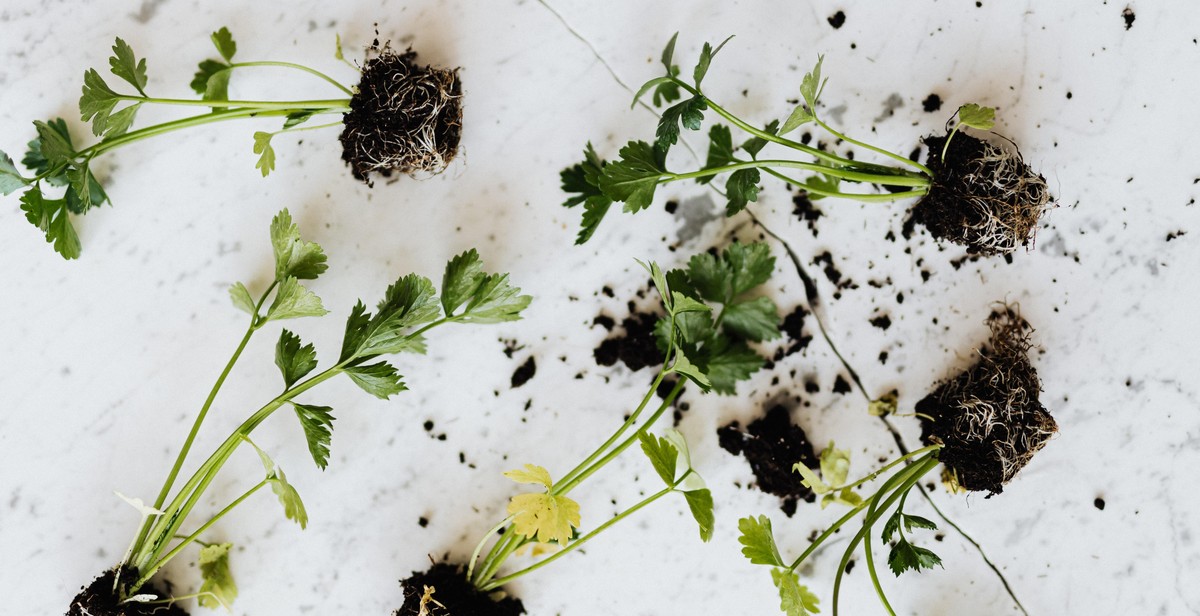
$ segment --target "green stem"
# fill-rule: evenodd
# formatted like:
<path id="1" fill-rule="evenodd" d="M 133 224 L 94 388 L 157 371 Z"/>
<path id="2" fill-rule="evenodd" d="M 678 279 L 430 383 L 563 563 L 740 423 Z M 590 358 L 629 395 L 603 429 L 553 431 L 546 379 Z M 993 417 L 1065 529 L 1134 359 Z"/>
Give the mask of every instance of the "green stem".
<path id="1" fill-rule="evenodd" d="M 303 125 L 279 130 L 272 133 L 273 136 L 281 134 L 329 128 L 343 125 L 342 121 L 335 122 L 317 125 Z"/>
<path id="2" fill-rule="evenodd" d="M 213 108 L 240 108 L 264 110 L 286 110 L 291 111 L 314 110 L 328 110 L 349 111 L 349 99 L 331 99 L 288 101 L 219 100 L 176 99 L 119 95 L 118 99 L 134 102 L 168 105 L 208 107 Z"/>
<path id="3" fill-rule="evenodd" d="M 834 487 L 833 490 L 852 489 L 874 479 L 885 472 L 907 460 L 941 449 L 944 445 L 938 445 L 934 444 L 909 453 L 893 461 L 864 477 L 850 484 L 843 486 Z"/>
<path id="4" fill-rule="evenodd" d="M 847 563 L 854 549 L 862 538 L 863 534 L 868 532 L 878 518 L 886 511 L 928 472 L 938 464 L 937 458 L 931 454 L 896 475 L 907 473 L 907 476 L 883 503 L 874 515 L 869 515 L 864 519 L 863 528 L 851 541 L 840 563 L 835 577 L 832 601 L 833 605 L 832 614 L 837 616 L 840 593 L 840 587 Z M 885 490 L 882 487 L 876 497 Z M 875 502 L 874 497 L 871 502 Z"/>
<path id="5" fill-rule="evenodd" d="M 345 364 L 338 364 L 284 392 L 262 407 L 230 434 L 191 477 L 158 519 L 150 534 L 155 539 L 152 545 L 143 547 L 131 561 L 140 571 L 148 564 L 154 561 L 164 548 L 166 540 L 174 534 L 227 460 L 244 440 L 242 435 L 248 435 L 271 414 L 293 398 L 340 373 Z"/>
<path id="6" fill-rule="evenodd" d="M 931 184 L 929 178 L 909 175 L 889 175 L 869 173 L 847 169 L 831 167 L 821 164 L 781 159 L 745 161 L 717 167 L 708 168 L 681 174 L 669 173 L 664 176 L 667 182 L 701 178 L 749 168 L 766 168 L 771 167 L 796 168 L 852 181 L 895 186 L 927 187 Z"/>
<path id="7" fill-rule="evenodd" d="M 200 527 L 193 533 L 182 540 L 169 552 L 150 567 L 144 573 L 139 570 L 141 577 L 130 590 L 135 591 L 151 579 L 156 572 L 185 548 L 193 542 L 197 540 L 200 535 L 207 530 L 220 519 L 268 483 L 266 478 L 233 501 Z"/>
<path id="8" fill-rule="evenodd" d="M 595 453 L 588 457 L 593 461 L 589 466 L 581 465 L 573 472 L 574 476 L 569 482 L 558 482 L 550 492 L 551 496 L 565 494 L 603 467 L 637 441 L 639 435 L 649 429 L 668 408 L 683 389 L 686 380 L 681 378 L 672 389 L 658 409 L 629 437 L 598 460 Z M 515 535 L 515 529 L 510 526 L 489 552 L 481 566 L 475 583 L 478 588 L 482 582 L 491 578 L 513 552 L 521 546 L 522 540 Z M 628 420 L 609 441 L 597 451 L 597 455 L 613 444 L 632 422 Z M 660 373 L 660 377 L 656 381 L 638 411 L 639 414 L 651 395 L 656 389 L 664 373 Z"/>
<path id="9" fill-rule="evenodd" d="M 289 62 L 271 61 L 256 61 L 254 62 L 248 62 L 234 63 L 230 65 L 231 68 L 252 67 L 277 67 L 290 68 L 307 72 L 324 80 L 335 86 L 348 95 L 353 96 L 354 92 L 331 77 L 321 72 L 306 66 Z"/>
<path id="10" fill-rule="evenodd" d="M 617 515 L 587 534 L 568 545 L 553 555 L 532 565 L 504 577 L 493 580 L 479 587 L 481 591 L 490 591 L 549 564 L 583 545 L 608 528 L 662 497 L 672 492 L 676 486 L 672 485 L 667 487 Z"/>
<path id="11" fill-rule="evenodd" d="M 814 115 L 814 119 L 817 124 L 836 137 L 840 139 L 880 154 L 904 164 L 915 168 L 928 177 L 932 178 L 934 174 L 929 168 L 917 162 L 889 151 L 849 137 L 832 128 Z"/>
<path id="12" fill-rule="evenodd" d="M 809 185 L 805 182 L 792 178 L 770 168 L 766 168 L 762 170 L 775 177 L 815 195 L 827 197 L 847 199 L 866 203 L 881 202 L 893 202 L 902 199 L 920 197 L 928 192 L 927 188 L 891 193 L 870 194 L 866 193 L 848 193 L 837 191 L 832 191 Z"/>
<path id="13" fill-rule="evenodd" d="M 659 371 L 647 392 L 636 409 L 623 423 L 605 442 L 573 469 L 561 478 L 558 483 L 559 487 L 574 480 L 580 473 L 614 444 L 627 429 L 633 425 L 655 394 L 666 374 L 667 366 L 665 363 Z"/>
<path id="14" fill-rule="evenodd" d="M 236 349 L 211 389 L 197 416 L 181 449 L 154 503 L 156 510 L 161 508 L 175 481 L 188 455 L 199 430 L 219 391 L 243 352 L 253 334 L 260 327 L 258 313 L 267 298 L 277 285 L 279 281 L 274 281 L 262 295 L 255 306 L 255 315 L 251 317 L 251 323 Z M 148 521 L 144 521 L 135 542 L 134 549 L 140 548 L 152 526 Z"/>
<path id="15" fill-rule="evenodd" d="M 510 515 L 488 531 L 474 549 L 468 561 L 467 578 L 469 581 L 473 581 L 475 564 L 484 546 L 489 539 L 511 521 L 516 516 Z"/>
<path id="16" fill-rule="evenodd" d="M 687 380 L 681 377 L 655 412 L 648 420 L 631 435 L 601 458 L 583 471 L 569 483 L 556 485 L 551 494 L 559 495 L 564 494 L 602 468 L 613 459 L 622 453 L 638 440 L 640 435 L 650 428 L 669 407 L 682 390 Z"/>

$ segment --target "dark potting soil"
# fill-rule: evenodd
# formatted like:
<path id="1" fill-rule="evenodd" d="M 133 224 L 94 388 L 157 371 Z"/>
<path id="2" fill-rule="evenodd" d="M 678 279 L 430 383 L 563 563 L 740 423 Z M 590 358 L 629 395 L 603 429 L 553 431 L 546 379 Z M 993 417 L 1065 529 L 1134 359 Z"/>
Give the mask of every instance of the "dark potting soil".
<path id="1" fill-rule="evenodd" d="M 518 616 L 526 612 L 521 600 L 508 596 L 494 601 L 489 593 L 480 591 L 468 582 L 463 567 L 448 563 L 439 563 L 422 572 L 415 572 L 408 578 L 401 580 L 404 599 L 402 606 L 394 612 L 394 616 Z M 422 602 L 426 597 L 426 588 L 432 591 L 423 607 Z"/>
<path id="2" fill-rule="evenodd" d="M 536 374 L 536 364 L 535 359 L 531 356 L 520 366 L 513 373 L 511 379 L 511 387 L 516 388 L 521 386 L 528 382 Z"/>
<path id="3" fill-rule="evenodd" d="M 1032 243 L 1038 221 L 1052 199 L 1044 177 L 1034 172 L 1022 159 L 1016 148 L 1006 149 L 960 131 L 955 134 L 943 160 L 942 153 L 946 136 L 927 136 L 922 141 L 929 151 L 926 163 L 934 176 L 928 192 L 914 206 L 904 225 L 904 235 L 909 238 L 914 223 L 924 225 L 935 238 L 966 246 L 969 252 L 987 255 L 1005 254 Z"/>
<path id="4" fill-rule="evenodd" d="M 815 205 L 806 191 L 802 191 L 793 198 L 794 209 L 793 213 L 798 219 L 805 222 L 815 238 L 818 236 L 817 222 L 823 215 L 823 211 Z"/>
<path id="5" fill-rule="evenodd" d="M 941 462 L 956 473 L 958 484 L 968 490 L 989 492 L 989 496 L 1002 492 L 1003 485 L 1012 479 L 1048 441 L 1057 430 L 1056 422 L 1037 398 L 1041 391 L 1040 380 L 1028 357 L 1032 327 L 1012 309 L 1007 307 L 992 314 L 988 320 L 992 338 L 978 351 L 979 359 L 968 369 L 941 384 L 931 393 L 914 406 L 922 424 L 922 440 L 927 444 L 939 443 L 945 445 L 938 454 Z"/>
<path id="6" fill-rule="evenodd" d="M 113 592 L 116 573 L 116 568 L 105 572 L 81 590 L 71 603 L 65 616 L 187 616 L 188 612 L 174 604 L 150 604 L 135 602 L 121 604 L 117 595 Z M 155 584 L 147 584 L 138 590 L 138 594 L 153 594 L 161 598 L 169 597 L 168 593 L 162 592 Z M 137 576 L 133 569 L 125 568 L 122 572 L 121 580 L 135 580 Z"/>
<path id="7" fill-rule="evenodd" d="M 355 178 L 370 184 L 372 172 L 388 178 L 393 171 L 408 174 L 441 172 L 457 153 L 462 129 L 462 89 L 457 69 L 442 69 L 416 64 L 417 54 L 410 49 L 400 55 L 384 46 L 381 50 L 377 40 L 371 50 L 378 54 L 366 61 L 357 90 L 343 119 L 344 128 L 340 138 L 343 149 L 342 159 L 350 166 Z"/>
<path id="8" fill-rule="evenodd" d="M 653 313 L 633 313 L 622 321 L 623 334 L 604 340 L 594 351 L 594 357 L 598 364 L 604 366 L 613 366 L 619 361 L 625 364 L 633 372 L 649 366 L 656 366 L 662 363 L 662 355 L 657 346 L 654 334 L 654 327 L 660 316 Z"/>
<path id="9" fill-rule="evenodd" d="M 828 23 L 835 29 L 840 29 L 842 25 L 844 25 L 846 18 L 845 13 L 840 10 L 833 15 L 827 18 Z"/>
<path id="10" fill-rule="evenodd" d="M 815 497 L 811 490 L 802 484 L 800 475 L 792 470 L 794 464 L 799 462 L 811 467 L 818 465 L 818 460 L 804 431 L 799 426 L 792 424 L 789 411 L 783 406 L 775 405 L 762 417 L 750 423 L 744 431 L 736 421 L 717 429 L 719 444 L 725 450 L 735 455 L 743 455 L 750 464 L 760 490 L 783 498 L 782 510 L 790 517 L 795 512 L 797 501 L 801 499 L 811 502 Z"/>
<path id="11" fill-rule="evenodd" d="M 940 96 L 935 93 L 931 93 L 927 98 L 922 101 L 923 110 L 928 113 L 932 113 L 941 109 L 942 103 Z"/>
<path id="12" fill-rule="evenodd" d="M 810 313 L 802 306 L 798 305 L 795 309 L 784 318 L 780 328 L 790 341 L 789 345 L 782 350 L 777 360 L 801 351 L 805 349 L 814 338 L 810 335 L 805 335 L 804 330 L 805 317 Z"/>

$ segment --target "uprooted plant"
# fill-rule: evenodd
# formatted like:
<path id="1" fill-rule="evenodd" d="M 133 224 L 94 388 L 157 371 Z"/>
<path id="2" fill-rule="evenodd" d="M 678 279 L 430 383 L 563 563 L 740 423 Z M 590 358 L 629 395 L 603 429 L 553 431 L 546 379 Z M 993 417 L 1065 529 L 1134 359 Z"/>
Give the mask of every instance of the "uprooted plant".
<path id="1" fill-rule="evenodd" d="M 89 122 L 99 141 L 87 147 L 77 146 L 64 120 L 34 121 L 37 134 L 21 161 L 32 175 L 24 176 L 9 156 L 0 151 L 0 195 L 24 189 L 20 205 L 29 222 L 41 229 L 56 251 L 68 259 L 79 257 L 82 246 L 70 218 L 109 202 L 109 196 L 92 169 L 93 160 L 111 150 L 171 132 L 228 120 L 274 118 L 284 121 L 280 129 L 253 133 L 253 152 L 259 156 L 256 166 L 265 178 L 276 166 L 276 153 L 271 140 L 278 135 L 341 126 L 342 157 L 356 178 L 371 184 L 371 174 L 428 174 L 441 172 L 457 153 L 461 131 L 461 84 L 456 70 L 417 65 L 415 52 L 396 53 L 375 41 L 361 69 L 348 62 L 361 76 L 356 86 L 348 86 L 313 68 L 283 61 L 233 61 L 238 47 L 227 27 L 210 35 L 220 58 L 203 60 L 189 85 L 199 98 L 163 98 L 147 94 L 147 66 L 124 40 L 117 37 L 109 63 L 112 74 L 132 87 L 135 92 L 118 92 L 94 69 L 86 70 L 79 106 L 82 121 Z M 230 100 L 229 91 L 232 74 L 263 67 L 301 71 L 326 82 L 345 96 L 341 98 L 314 100 Z M 132 130 L 136 116 L 143 105 L 198 107 L 206 112 Z M 50 197 L 43 189 L 49 187 L 66 187 L 60 197 Z M 338 121 L 318 123 L 313 119 L 340 113 Z M 339 38 L 335 52 L 336 59 L 345 61 Z"/>
<path id="2" fill-rule="evenodd" d="M 205 607 L 228 606 L 238 593 L 229 566 L 230 543 L 200 540 L 219 520 L 267 486 L 277 495 L 287 518 L 305 528 L 308 517 L 298 493 L 272 458 L 249 438 L 252 432 L 282 407 L 293 408 L 315 464 L 324 471 L 328 463 L 334 417 L 332 408 L 298 400 L 321 383 L 343 374 L 368 393 L 384 400 L 407 389 L 395 367 L 382 359 L 382 355 L 425 352 L 427 332 L 449 323 L 495 323 L 516 320 L 531 299 L 509 283 L 507 274 L 486 274 L 474 249 L 454 257 L 445 268 L 440 299 L 431 281 L 414 273 L 402 277 L 389 287 L 373 316 L 360 300 L 349 315 L 340 352 L 332 366 L 313 374 L 318 365 L 315 347 L 284 328 L 275 347 L 275 362 L 282 374 L 284 390 L 246 418 L 176 490 L 176 482 L 204 421 L 222 387 L 254 333 L 274 321 L 327 314 L 319 298 L 299 282 L 319 277 L 327 268 L 327 258 L 319 244 L 303 240 L 286 209 L 272 220 L 270 235 L 276 264 L 273 283 L 256 296 L 241 282 L 229 288 L 233 305 L 249 314 L 247 330 L 207 396 L 152 506 L 126 497 L 142 514 L 141 524 L 122 561 L 77 596 L 71 604 L 69 616 L 155 613 L 182 599 L 194 597 Z M 227 461 L 245 443 L 255 449 L 265 469 L 264 477 L 194 529 L 184 525 Z M 187 596 L 165 597 L 148 585 L 158 571 L 194 544 L 200 546 L 198 560 L 204 581 L 197 592 Z"/>
<path id="3" fill-rule="evenodd" d="M 506 510 L 509 515 L 484 534 L 464 566 L 441 562 L 402 581 L 406 601 L 397 612 L 400 616 L 443 614 L 519 614 L 525 611 L 521 602 L 500 592 L 503 586 L 554 562 L 580 548 L 617 523 L 672 493 L 681 493 L 699 526 L 701 539 L 708 542 L 713 532 L 714 518 L 712 496 L 692 464 L 685 439 L 678 431 L 668 429 L 662 437 L 649 432 L 690 381 L 704 391 L 733 394 L 737 382 L 748 379 L 765 361 L 745 341 L 777 338 L 779 318 L 773 301 L 764 297 L 749 299 L 745 296 L 768 280 L 775 264 L 765 244 L 733 244 L 720 256 L 702 252 L 690 260 L 688 269 L 663 272 L 654 262 L 647 266 L 666 313 L 654 329 L 664 361 L 649 389 L 621 426 L 576 466 L 556 480 L 546 468 L 531 464 L 504 474 L 515 482 L 539 486 L 540 491 L 513 496 Z M 567 495 L 637 442 L 666 486 L 588 531 L 581 531 L 580 504 Z M 524 547 L 541 559 L 513 572 L 501 574 L 506 561 Z M 675 382 L 656 409 L 646 414 L 660 386 L 670 377 Z"/>
<path id="4" fill-rule="evenodd" d="M 662 110 L 654 142 L 632 141 L 620 149 L 618 161 L 605 162 L 588 143 L 584 161 L 561 172 L 563 189 L 573 195 L 563 204 L 569 208 L 583 204 L 582 227 L 576 243 L 587 242 L 614 202 L 623 203 L 625 212 L 635 213 L 650 206 L 658 185 L 686 180 L 707 184 L 718 176 L 725 176 L 726 215 L 733 216 L 757 200 L 762 172 L 806 190 L 811 198 L 841 198 L 867 202 L 884 202 L 917 197 L 910 219 L 925 226 L 934 237 L 966 246 L 969 252 L 985 255 L 1005 254 L 1031 242 L 1039 219 L 1052 200 L 1044 178 L 1029 168 L 1012 142 L 994 143 L 961 133 L 963 126 L 986 131 L 995 125 L 994 110 L 974 104 L 963 105 L 956 113 L 957 121 L 947 135 L 924 137 L 929 153 L 925 164 L 849 137 L 828 125 L 820 115 L 819 100 L 827 80 L 822 77 L 822 57 L 800 83 L 801 102 L 782 122 L 774 120 L 759 128 L 733 114 L 705 94 L 701 86 L 713 59 L 724 45 L 704 44 L 690 84 L 679 77 L 679 67 L 673 63 L 676 34 L 661 54 L 665 75 L 647 81 L 635 95 L 635 106 L 650 91 L 655 106 L 676 103 Z M 667 154 L 679 140 L 681 128 L 699 130 L 708 109 L 751 137 L 737 146 L 729 126 L 715 123 L 710 130 L 707 158 L 701 169 L 676 172 L 667 169 Z M 889 164 L 864 162 L 784 137 L 805 124 L 814 124 L 839 140 L 889 159 Z M 771 143 L 794 156 L 797 152 L 810 160 L 760 156 Z M 846 192 L 841 183 L 872 184 L 884 189 L 880 192 Z M 788 174 L 795 170 L 809 175 L 803 179 Z"/>
<path id="5" fill-rule="evenodd" d="M 850 452 L 837 449 L 832 441 L 821 453 L 817 470 L 798 463 L 794 468 L 802 477 L 802 483 L 821 498 L 821 508 L 834 504 L 849 507 L 848 511 L 814 539 L 796 559 L 787 563 L 777 548 L 770 520 L 764 515 L 739 519 L 741 551 L 751 562 L 772 567 L 771 575 L 781 597 L 781 609 L 790 616 L 803 616 L 818 612 L 818 597 L 799 582 L 797 568 L 844 527 L 853 533 L 839 561 L 832 592 L 833 614 L 837 615 L 843 574 L 860 543 L 872 585 L 887 613 L 896 615 L 884 591 L 874 562 L 873 535 L 880 520 L 884 522 L 878 538 L 890 547 L 886 564 L 895 575 L 941 566 L 941 559 L 932 551 L 912 543 L 913 530 L 936 530 L 934 521 L 905 511 L 906 500 L 922 479 L 941 464 L 944 479 L 953 491 L 984 491 L 993 496 L 1024 467 L 1058 430 L 1054 420 L 1038 400 L 1041 385 L 1028 357 L 1032 328 L 1011 308 L 1004 306 L 989 317 L 990 339 L 978 352 L 978 361 L 963 372 L 941 384 L 914 408 L 924 424 L 924 448 L 903 455 L 856 481 L 849 481 Z M 864 497 L 857 490 L 876 479 L 888 475 L 873 493 Z M 862 518 L 857 531 L 849 524 L 857 518 Z"/>

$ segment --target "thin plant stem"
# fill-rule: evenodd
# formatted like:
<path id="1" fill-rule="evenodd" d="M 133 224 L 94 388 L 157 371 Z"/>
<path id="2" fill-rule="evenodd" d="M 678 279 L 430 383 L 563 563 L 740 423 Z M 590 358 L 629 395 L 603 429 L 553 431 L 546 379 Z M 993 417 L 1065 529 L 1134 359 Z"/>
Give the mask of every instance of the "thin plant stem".
<path id="1" fill-rule="evenodd" d="M 492 528 L 484 535 L 482 539 L 475 547 L 468 561 L 467 580 L 473 580 L 473 575 L 475 564 L 484 546 L 491 536 L 498 532 L 507 524 L 512 521 L 515 516 L 510 515 Z"/>
<path id="2" fill-rule="evenodd" d="M 237 498 L 201 526 L 194 532 L 179 542 L 174 548 L 155 563 L 144 572 L 140 571 L 141 577 L 130 590 L 136 590 L 149 581 L 158 570 L 189 545 L 219 520 L 268 483 L 268 480 L 264 479 Z"/>
<path id="3" fill-rule="evenodd" d="M 330 83 L 348 95 L 353 96 L 354 92 L 333 78 L 321 72 L 306 66 L 289 62 L 271 61 L 256 61 L 252 62 L 243 62 L 231 64 L 231 68 L 252 67 L 277 67 L 290 68 L 303 71 L 318 77 Z"/>
<path id="4" fill-rule="evenodd" d="M 679 174 L 669 173 L 659 183 L 701 178 L 742 169 L 777 167 L 801 169 L 853 181 L 899 186 L 926 187 L 930 185 L 930 179 L 920 176 L 875 174 L 812 163 L 783 159 L 746 161 Z"/>
<path id="5" fill-rule="evenodd" d="M 923 196 L 928 192 L 927 188 L 891 193 L 872 194 L 868 193 L 847 193 L 839 191 L 832 191 L 809 185 L 804 182 L 785 175 L 773 169 L 764 167 L 763 171 L 775 177 L 815 195 L 827 197 L 846 199 L 867 203 L 880 202 L 893 202 L 898 200 Z"/>
<path id="6" fill-rule="evenodd" d="M 194 106 L 217 108 L 240 108 L 266 110 L 279 110 L 300 111 L 314 109 L 328 110 L 333 109 L 348 111 L 350 99 L 329 99 L 286 101 L 228 100 L 211 100 L 141 97 L 118 95 L 119 99 L 128 101 L 163 105 Z"/>
<path id="7" fill-rule="evenodd" d="M 615 516 L 587 534 L 573 542 L 551 556 L 530 566 L 501 578 L 493 580 L 479 587 L 483 591 L 490 591 L 549 564 L 581 546 L 608 528 L 662 497 L 674 491 L 674 485 L 667 487 Z"/>
<path id="8" fill-rule="evenodd" d="M 818 118 L 814 116 L 815 122 L 829 133 L 840 139 L 875 152 L 897 161 L 903 164 L 911 166 L 917 169 L 926 176 L 932 178 L 934 174 L 929 168 L 917 162 L 889 151 L 849 137 L 833 128 Z"/>

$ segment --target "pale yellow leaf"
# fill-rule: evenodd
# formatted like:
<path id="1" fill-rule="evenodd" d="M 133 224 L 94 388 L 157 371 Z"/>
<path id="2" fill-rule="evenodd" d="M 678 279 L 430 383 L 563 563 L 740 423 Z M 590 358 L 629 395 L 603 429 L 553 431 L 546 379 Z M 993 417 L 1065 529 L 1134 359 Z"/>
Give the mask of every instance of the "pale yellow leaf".
<path id="1" fill-rule="evenodd" d="M 540 484 L 544 486 L 549 490 L 552 486 L 552 480 L 548 471 L 543 467 L 531 464 L 525 464 L 525 468 L 513 470 L 504 473 L 504 476 L 518 483 L 527 484 Z"/>
<path id="2" fill-rule="evenodd" d="M 508 507 L 508 513 L 513 516 L 513 526 L 517 533 L 544 543 L 554 541 L 563 546 L 567 545 L 572 535 L 572 527 L 578 527 L 581 521 L 578 503 L 567 497 L 547 494 L 521 494 L 513 497 Z"/>

